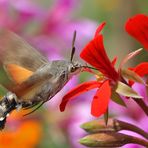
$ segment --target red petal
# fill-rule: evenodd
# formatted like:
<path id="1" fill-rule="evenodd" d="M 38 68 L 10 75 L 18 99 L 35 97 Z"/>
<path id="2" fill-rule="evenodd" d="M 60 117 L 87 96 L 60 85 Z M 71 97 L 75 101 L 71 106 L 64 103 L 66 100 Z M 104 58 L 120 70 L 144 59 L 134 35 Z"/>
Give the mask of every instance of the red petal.
<path id="1" fill-rule="evenodd" d="M 104 64 L 104 61 L 102 61 L 102 58 L 100 54 L 102 52 L 104 56 L 104 54 L 105 50 L 103 44 L 103 37 L 104 36 L 100 35 L 98 37 L 94 39 L 90 42 L 89 43 L 82 51 L 80 55 L 80 57 L 93 66 L 99 69 L 101 65 Z M 97 41 L 98 46 L 96 49 L 95 45 Z M 108 58 L 106 54 L 105 57 L 107 57 Z M 100 64 L 101 62 L 102 64 Z"/>
<path id="2" fill-rule="evenodd" d="M 117 55 L 112 61 L 112 65 L 115 66 L 116 63 L 118 58 Z"/>
<path id="3" fill-rule="evenodd" d="M 142 77 L 148 74 L 148 62 L 144 62 L 142 63 L 141 63 L 135 67 L 133 68 L 128 68 L 131 70 L 135 72 L 140 76 Z M 135 83 L 133 81 L 129 81 L 129 85 L 131 86 Z"/>
<path id="4" fill-rule="evenodd" d="M 132 70 L 138 74 L 138 75 L 142 77 L 147 74 L 148 74 L 148 62 L 145 62 L 141 63 L 135 67 L 133 68 L 129 68 Z"/>
<path id="5" fill-rule="evenodd" d="M 94 97 L 92 102 L 91 113 L 93 116 L 98 117 L 105 113 L 108 107 L 109 102 L 111 95 L 111 89 L 109 83 L 109 81 L 105 81 L 98 90 L 95 96 Z"/>
<path id="6" fill-rule="evenodd" d="M 80 57 L 93 66 L 103 73 L 103 74 L 109 78 L 115 80 L 115 82 L 118 78 L 118 74 L 114 68 L 107 55 L 103 44 L 103 36 L 101 35 L 99 35 L 91 41 L 86 46 L 82 51 L 80 55 Z"/>
<path id="7" fill-rule="evenodd" d="M 128 33 L 136 39 L 147 49 L 148 49 L 148 16 L 141 14 L 139 14 L 129 19 L 126 23 L 125 28 Z"/>
<path id="8" fill-rule="evenodd" d="M 64 111 L 67 103 L 68 103 L 68 101 L 72 99 L 72 98 L 77 96 L 83 93 L 95 88 L 99 88 L 101 84 L 102 83 L 100 83 L 96 81 L 89 81 L 91 82 L 86 82 L 81 84 L 74 88 L 70 91 L 64 96 L 60 105 L 60 111 Z"/>
<path id="9" fill-rule="evenodd" d="M 95 33 L 94 39 L 96 36 L 97 38 L 97 34 L 98 36 L 106 24 L 106 22 L 104 22 L 100 24 L 97 29 Z"/>

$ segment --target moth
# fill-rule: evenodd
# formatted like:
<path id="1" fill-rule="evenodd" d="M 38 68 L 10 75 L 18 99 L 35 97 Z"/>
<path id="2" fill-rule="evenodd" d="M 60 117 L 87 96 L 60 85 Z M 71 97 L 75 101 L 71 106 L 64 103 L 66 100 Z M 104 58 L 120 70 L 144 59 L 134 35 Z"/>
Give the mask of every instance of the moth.
<path id="1" fill-rule="evenodd" d="M 73 57 L 75 50 L 74 44 L 76 36 L 76 31 L 74 34 L 72 44 L 72 51 L 70 60 L 61 60 L 49 61 L 40 53 L 20 37 L 16 34 L 8 30 L 0 30 L 0 63 L 4 68 L 11 80 L 11 85 L 8 86 L 8 93 L 4 96 L 0 102 L 0 127 L 3 128 L 6 121 L 6 118 L 11 111 L 18 108 L 28 109 L 33 107 L 37 105 L 41 106 L 41 105 L 49 100 L 59 92 L 67 82 L 71 79 L 73 75 L 77 74 L 82 71 L 85 66 L 78 62 L 77 61 L 73 61 Z"/>

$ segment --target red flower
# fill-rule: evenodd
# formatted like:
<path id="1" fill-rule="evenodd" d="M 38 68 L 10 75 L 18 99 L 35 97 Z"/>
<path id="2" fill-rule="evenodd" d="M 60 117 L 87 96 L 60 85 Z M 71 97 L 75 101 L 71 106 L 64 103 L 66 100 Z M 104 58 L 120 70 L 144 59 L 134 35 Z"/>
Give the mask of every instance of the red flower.
<path id="1" fill-rule="evenodd" d="M 134 68 L 130 68 L 130 70 L 134 71 L 136 73 L 140 76 L 142 77 L 148 74 L 148 62 L 145 62 L 141 63 L 135 67 Z"/>
<path id="2" fill-rule="evenodd" d="M 93 99 L 92 104 L 91 111 L 92 115 L 96 116 L 97 117 L 105 113 L 108 107 L 108 105 L 111 95 L 110 81 L 114 81 L 115 82 L 118 80 L 119 76 L 115 69 L 114 70 L 113 64 L 115 61 L 112 64 L 109 59 L 104 48 L 103 41 L 103 36 L 100 34 L 99 34 L 103 27 L 104 27 L 105 23 L 102 23 L 97 29 L 93 40 L 89 42 L 86 46 L 82 51 L 80 55 L 82 59 L 83 59 L 88 63 L 95 67 L 96 68 L 101 72 L 109 79 L 107 81 L 106 79 L 102 82 L 95 81 L 87 82 L 83 83 L 73 89 L 65 95 L 60 106 L 60 110 L 63 111 L 64 111 L 65 107 L 69 100 L 76 96 L 77 96 L 91 89 L 95 88 L 99 88 L 96 93 Z"/>
<path id="3" fill-rule="evenodd" d="M 115 99 L 111 98 L 117 103 L 121 105 L 125 105 L 125 104 L 122 100 L 118 94 L 120 94 L 129 97 L 134 97 L 141 98 L 141 96 L 138 96 L 138 94 L 128 86 L 122 75 L 122 66 L 130 59 L 136 55 L 142 50 L 140 49 L 135 51 L 127 55 L 120 64 L 118 72 L 115 70 L 114 65 L 116 62 L 117 58 L 116 58 L 111 62 L 108 57 L 105 50 L 103 43 L 103 35 L 99 33 L 103 28 L 105 24 L 106 23 L 102 23 L 98 28 L 96 31 L 94 38 L 90 41 L 82 51 L 80 55 L 81 58 L 101 72 L 103 77 L 99 77 L 99 75 L 96 76 L 100 78 L 95 81 L 87 82 L 85 82 L 79 85 L 75 88 L 73 89 L 64 96 L 60 105 L 60 110 L 64 112 L 66 105 L 70 99 L 83 93 L 95 88 L 99 88 L 98 89 L 92 101 L 91 110 L 91 114 L 94 116 L 98 117 L 103 114 L 106 113 L 108 107 L 109 101 L 111 97 L 111 92 L 114 96 L 119 96 Z M 137 80 L 137 76 L 130 73 L 124 72 L 124 76 L 128 77 L 127 78 L 127 79 L 132 77 L 135 80 Z M 87 71 L 92 73 L 95 74 L 91 71 L 86 69 Z M 138 79 L 139 82 L 141 79 L 139 80 L 139 76 Z"/>
<path id="4" fill-rule="evenodd" d="M 104 81 L 106 82 L 103 82 L 99 89 L 97 91 L 93 99 L 92 104 L 91 110 L 91 114 L 97 117 L 99 117 L 101 115 L 105 113 L 108 107 L 109 102 L 111 95 L 111 87 L 110 89 L 109 81 Z"/>
<path id="5" fill-rule="evenodd" d="M 95 34 L 95 36 L 93 40 L 89 42 L 86 46 L 82 51 L 80 55 L 80 57 L 86 61 L 88 63 L 96 68 L 101 72 L 107 77 L 111 79 L 112 80 L 117 81 L 119 77 L 118 73 L 116 71 L 113 66 L 112 61 L 111 63 L 106 53 L 103 43 L 103 35 L 98 33 L 100 33 L 100 32 L 103 28 L 105 24 L 106 23 L 102 23 L 98 28 Z"/>
<path id="6" fill-rule="evenodd" d="M 126 23 L 125 28 L 128 33 L 136 39 L 148 50 L 148 16 L 147 16 L 143 14 L 139 14 L 129 19 Z"/>
<path id="7" fill-rule="evenodd" d="M 138 65 L 132 68 L 129 68 L 129 70 L 131 70 L 138 74 L 140 77 L 145 77 L 143 76 L 148 75 L 148 62 L 144 62 L 142 63 L 141 63 Z M 129 81 L 129 85 L 131 86 L 135 83 L 133 81 Z"/>
<path id="8" fill-rule="evenodd" d="M 99 88 L 96 93 L 94 97 L 92 102 L 91 113 L 92 115 L 98 117 L 106 112 L 108 105 L 111 94 L 111 89 L 109 83 L 109 81 L 107 80 L 102 83 L 101 83 L 97 81 L 95 81 L 85 82 L 79 85 L 70 91 L 63 97 L 62 102 L 60 105 L 60 110 L 63 111 L 64 111 L 67 104 L 69 100 L 83 93 L 95 88 Z"/>

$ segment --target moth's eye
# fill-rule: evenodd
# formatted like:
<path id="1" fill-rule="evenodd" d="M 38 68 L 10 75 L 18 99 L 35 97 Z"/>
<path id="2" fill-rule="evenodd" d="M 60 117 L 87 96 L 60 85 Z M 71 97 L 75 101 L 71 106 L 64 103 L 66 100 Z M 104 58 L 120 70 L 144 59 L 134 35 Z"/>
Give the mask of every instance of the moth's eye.
<path id="1" fill-rule="evenodd" d="M 71 72 L 75 72 L 77 68 L 78 67 L 73 67 L 75 66 L 71 67 L 71 71 L 70 69 Z"/>

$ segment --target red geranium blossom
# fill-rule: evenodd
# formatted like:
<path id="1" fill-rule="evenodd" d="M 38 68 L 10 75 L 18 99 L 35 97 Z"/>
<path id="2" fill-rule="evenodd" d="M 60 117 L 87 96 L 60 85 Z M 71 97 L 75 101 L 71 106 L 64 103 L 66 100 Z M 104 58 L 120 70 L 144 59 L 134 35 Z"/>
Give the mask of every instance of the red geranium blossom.
<path id="1" fill-rule="evenodd" d="M 134 67 L 130 68 L 129 69 L 133 71 L 138 75 L 141 77 L 145 77 L 143 76 L 148 75 L 148 62 L 145 62 L 141 63 Z M 135 83 L 133 81 L 129 81 L 130 86 L 131 86 Z"/>
<path id="2" fill-rule="evenodd" d="M 82 51 L 80 55 L 80 57 L 86 61 L 86 62 L 90 64 L 96 68 L 101 72 L 107 77 L 111 79 L 112 80 L 117 81 L 119 77 L 118 73 L 117 72 L 113 66 L 113 65 L 109 59 L 106 53 L 103 43 L 103 35 L 98 33 L 100 33 L 100 32 L 103 28 L 105 24 L 106 23 L 102 23 L 98 28 L 96 31 L 94 39 L 91 41 L 89 43 Z"/>
<path id="3" fill-rule="evenodd" d="M 129 19 L 126 23 L 125 28 L 128 33 L 136 39 L 148 50 L 148 16 L 147 16 L 143 14 L 139 14 Z"/>
<path id="4" fill-rule="evenodd" d="M 111 95 L 110 80 L 114 81 L 118 81 L 117 80 L 119 76 L 109 59 L 104 48 L 103 42 L 103 38 L 102 34 L 99 34 L 100 32 L 103 28 L 105 24 L 106 23 L 102 23 L 97 29 L 93 40 L 89 42 L 86 46 L 82 51 L 80 55 L 80 57 L 93 66 L 99 70 L 109 79 L 105 80 L 102 82 L 95 81 L 87 82 L 81 84 L 77 87 L 73 89 L 66 95 L 64 97 L 60 106 L 60 110 L 63 111 L 64 111 L 66 105 L 70 98 L 71 98 L 89 90 L 95 88 L 99 88 L 96 93 L 94 97 L 92 102 L 92 106 L 91 111 L 92 115 L 97 116 L 97 117 L 105 113 L 106 112 Z"/>
<path id="5" fill-rule="evenodd" d="M 135 67 L 134 68 L 130 68 L 131 70 L 135 72 L 140 76 L 142 77 L 148 74 L 148 62 L 144 62 L 142 63 L 141 63 Z"/>
<path id="6" fill-rule="evenodd" d="M 121 68 L 123 65 L 125 63 L 131 58 L 138 53 L 139 53 L 140 49 L 134 52 L 129 54 L 121 63 L 118 72 L 115 70 L 114 65 L 116 61 L 116 58 L 111 62 L 108 57 L 105 50 L 103 43 L 103 35 L 99 33 L 103 28 L 105 24 L 106 23 L 102 23 L 98 28 L 96 31 L 94 38 L 90 41 L 82 51 L 80 55 L 80 57 L 86 61 L 88 63 L 93 66 L 102 73 L 103 77 L 103 79 L 98 79 L 95 81 L 85 82 L 79 85 L 75 88 L 73 89 L 64 96 L 60 105 L 60 110 L 64 112 L 66 105 L 70 99 L 81 94 L 90 90 L 91 89 L 98 88 L 98 89 L 92 101 L 91 110 L 91 114 L 97 117 L 98 117 L 106 112 L 107 110 L 110 98 L 112 98 L 116 103 L 121 104 L 123 105 L 124 103 L 121 99 L 120 101 L 120 97 L 118 94 L 118 93 L 130 97 L 134 96 L 135 97 L 142 98 L 136 94 L 130 87 L 127 86 L 121 72 L 122 72 Z M 115 100 L 110 96 L 113 94 L 117 96 L 118 95 L 119 96 L 119 100 Z"/>

